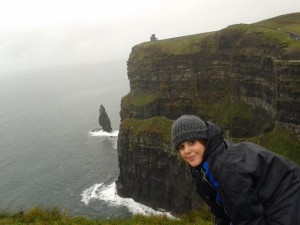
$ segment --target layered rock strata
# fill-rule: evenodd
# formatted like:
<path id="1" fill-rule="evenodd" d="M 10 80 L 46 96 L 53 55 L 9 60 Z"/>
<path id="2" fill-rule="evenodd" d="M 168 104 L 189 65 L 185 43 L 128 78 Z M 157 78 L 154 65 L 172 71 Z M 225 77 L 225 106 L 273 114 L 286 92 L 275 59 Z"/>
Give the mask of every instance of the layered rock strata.
<path id="1" fill-rule="evenodd" d="M 247 25 L 243 24 L 229 27 L 221 31 L 139 44 L 133 48 L 128 61 L 128 76 L 130 83 L 130 92 L 121 100 L 121 123 L 118 141 L 118 149 L 120 173 L 117 184 L 118 192 L 123 196 L 132 197 L 136 200 L 152 206 L 166 209 L 177 213 L 188 211 L 199 203 L 186 167 L 180 160 L 172 148 L 170 138 L 171 121 L 183 114 L 194 114 L 221 125 L 226 132 L 227 137 L 248 137 L 272 130 L 276 126 L 284 127 L 300 137 L 300 45 L 297 40 L 291 39 L 289 33 L 278 29 L 266 28 L 261 24 Z"/>

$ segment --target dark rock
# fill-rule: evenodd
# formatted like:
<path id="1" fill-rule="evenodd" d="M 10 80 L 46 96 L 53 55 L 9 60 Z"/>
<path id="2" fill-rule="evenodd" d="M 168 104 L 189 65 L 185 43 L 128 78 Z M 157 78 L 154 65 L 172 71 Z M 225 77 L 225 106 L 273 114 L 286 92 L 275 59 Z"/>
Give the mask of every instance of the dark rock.
<path id="1" fill-rule="evenodd" d="M 111 123 L 109 118 L 103 105 L 100 105 L 100 109 L 99 110 L 100 114 L 99 119 L 99 123 L 103 130 L 107 132 L 111 132 L 112 130 Z"/>

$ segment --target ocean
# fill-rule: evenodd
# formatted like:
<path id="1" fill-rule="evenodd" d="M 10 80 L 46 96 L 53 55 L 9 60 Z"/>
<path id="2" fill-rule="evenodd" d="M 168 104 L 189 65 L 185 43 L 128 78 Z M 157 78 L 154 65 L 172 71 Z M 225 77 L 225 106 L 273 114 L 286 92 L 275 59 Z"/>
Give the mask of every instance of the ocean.
<path id="1" fill-rule="evenodd" d="M 117 148 L 117 138 L 120 121 L 120 108 L 121 98 L 129 92 L 129 82 L 127 76 L 126 62 L 120 62 L 74 65 L 56 67 L 20 72 L 7 76 L 0 76 L 0 209 L 14 212 L 21 210 L 25 211 L 33 207 L 41 207 L 45 208 L 58 207 L 72 216 L 85 216 L 91 218 L 126 218 L 135 213 L 147 214 L 152 213 L 162 214 L 128 198 L 117 196 L 115 182 L 119 174 Z M 98 122 L 100 103 L 104 106 L 111 121 L 113 132 L 108 134 L 102 131 L 92 132 L 93 129 L 100 127 Z"/>

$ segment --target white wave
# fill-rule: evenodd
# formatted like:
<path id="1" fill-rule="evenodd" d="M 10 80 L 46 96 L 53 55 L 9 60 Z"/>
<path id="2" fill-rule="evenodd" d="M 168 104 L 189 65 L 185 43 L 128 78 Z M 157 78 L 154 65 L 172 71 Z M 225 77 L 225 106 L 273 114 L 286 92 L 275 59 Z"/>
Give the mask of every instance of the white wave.
<path id="1" fill-rule="evenodd" d="M 89 204 L 91 200 L 102 200 L 109 204 L 111 206 L 126 206 L 128 209 L 132 214 L 153 215 L 165 215 L 170 218 L 175 218 L 169 212 L 165 212 L 157 211 L 149 207 L 134 201 L 132 198 L 123 198 L 117 195 L 116 184 L 114 181 L 112 184 L 108 185 L 102 184 L 104 183 L 98 184 L 96 184 L 89 188 L 83 191 L 81 195 L 82 197 L 81 201 L 85 203 L 87 205 Z"/>
<path id="2" fill-rule="evenodd" d="M 111 137 L 118 137 L 119 130 L 118 132 L 118 130 L 110 132 L 106 132 L 102 130 L 93 130 L 89 132 L 89 135 L 92 136 L 96 136 Z"/>

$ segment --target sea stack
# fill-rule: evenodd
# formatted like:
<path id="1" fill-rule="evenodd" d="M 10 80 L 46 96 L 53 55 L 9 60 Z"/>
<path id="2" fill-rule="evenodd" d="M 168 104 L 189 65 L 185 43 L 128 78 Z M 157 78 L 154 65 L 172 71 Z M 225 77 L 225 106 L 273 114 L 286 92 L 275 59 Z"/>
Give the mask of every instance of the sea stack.
<path id="1" fill-rule="evenodd" d="M 112 132 L 112 129 L 110 120 L 103 105 L 101 103 L 99 111 L 100 113 L 99 119 L 99 123 L 102 128 L 105 132 Z"/>

